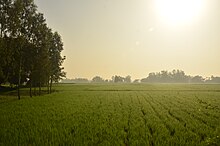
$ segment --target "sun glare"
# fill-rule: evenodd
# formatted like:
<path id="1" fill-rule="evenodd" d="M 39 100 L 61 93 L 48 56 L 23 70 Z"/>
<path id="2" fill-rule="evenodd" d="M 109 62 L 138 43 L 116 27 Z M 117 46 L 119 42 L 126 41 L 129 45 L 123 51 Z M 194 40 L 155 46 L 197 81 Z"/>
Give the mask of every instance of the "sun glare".
<path id="1" fill-rule="evenodd" d="M 200 15 L 198 14 L 200 14 L 204 4 L 204 0 L 156 0 L 156 6 L 160 16 L 164 22 L 165 21 L 167 23 L 174 24 L 172 25 L 181 24 L 190 23 L 194 19 Z"/>

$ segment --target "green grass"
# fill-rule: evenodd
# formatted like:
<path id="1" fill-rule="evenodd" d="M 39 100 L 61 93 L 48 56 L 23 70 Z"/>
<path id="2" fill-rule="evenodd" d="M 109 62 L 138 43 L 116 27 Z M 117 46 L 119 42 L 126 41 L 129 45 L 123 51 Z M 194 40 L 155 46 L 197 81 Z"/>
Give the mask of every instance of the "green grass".
<path id="1" fill-rule="evenodd" d="M 142 145 L 200 145 L 220 145 L 220 85 L 202 85 L 196 84 L 192 85 L 186 84 L 64 84 L 62 85 L 55 85 L 55 89 L 59 91 L 49 95 L 38 96 L 31 98 L 24 96 L 21 100 L 17 100 L 15 96 L 8 95 L 4 92 L 0 97 L 0 145 Z"/>

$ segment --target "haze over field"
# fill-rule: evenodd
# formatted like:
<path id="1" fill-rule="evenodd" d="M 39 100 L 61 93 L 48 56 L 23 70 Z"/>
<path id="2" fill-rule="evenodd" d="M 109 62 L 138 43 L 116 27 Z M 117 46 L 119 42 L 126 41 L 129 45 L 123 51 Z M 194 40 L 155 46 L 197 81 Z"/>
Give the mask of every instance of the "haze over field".
<path id="1" fill-rule="evenodd" d="M 37 0 L 34 2 L 38 5 L 38 10 L 44 14 L 47 20 L 49 26 L 58 31 L 62 36 L 65 47 L 63 55 L 68 56 L 64 63 L 65 70 L 68 78 L 81 77 L 91 78 L 96 75 L 100 75 L 104 78 L 111 78 L 112 75 L 123 75 L 121 76 L 131 75 L 133 79 L 146 77 L 149 72 L 156 72 L 162 70 L 182 69 L 188 74 L 194 75 L 211 76 L 220 76 L 220 70 L 219 66 L 220 62 L 220 0 L 181 0 L 177 1 L 173 0 L 167 0 L 165 4 L 162 0 L 81 0 L 67 0 L 63 1 L 59 0 Z"/>

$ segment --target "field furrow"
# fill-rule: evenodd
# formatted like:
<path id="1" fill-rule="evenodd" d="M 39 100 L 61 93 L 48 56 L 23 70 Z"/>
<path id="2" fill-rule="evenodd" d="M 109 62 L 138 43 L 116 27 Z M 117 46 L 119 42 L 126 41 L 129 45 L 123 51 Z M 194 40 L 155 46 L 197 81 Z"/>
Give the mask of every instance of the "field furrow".
<path id="1" fill-rule="evenodd" d="M 217 86 L 212 86 L 206 85 L 209 90 L 203 92 L 204 86 L 199 89 L 199 85 L 192 85 L 193 90 L 189 90 L 190 87 L 183 85 L 122 85 L 118 85 L 68 85 L 55 87 L 61 91 L 52 94 L 31 98 L 25 98 L 19 101 L 11 100 L 13 97 L 8 100 L 3 96 L 4 101 L 0 105 L 0 145 L 110 145 L 123 145 L 127 146 L 140 145 L 152 146 L 169 145 L 218 145 L 220 142 L 220 110 L 220 92 L 215 91 Z"/>

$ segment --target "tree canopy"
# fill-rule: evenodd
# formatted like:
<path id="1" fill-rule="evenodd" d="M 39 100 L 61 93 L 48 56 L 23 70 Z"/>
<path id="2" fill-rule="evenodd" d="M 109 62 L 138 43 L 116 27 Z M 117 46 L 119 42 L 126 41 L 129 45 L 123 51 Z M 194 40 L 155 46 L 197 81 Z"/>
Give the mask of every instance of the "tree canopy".
<path id="1" fill-rule="evenodd" d="M 213 77 L 213 76 L 210 78 L 205 78 L 199 75 L 194 76 L 186 75 L 184 71 L 177 69 L 176 71 L 175 69 L 170 72 L 164 70 L 160 72 L 156 72 L 149 73 L 148 77 L 141 79 L 141 82 L 144 83 L 219 83 L 219 77 Z"/>
<path id="2" fill-rule="evenodd" d="M 17 85 L 18 89 L 18 96 L 20 99 L 19 88 L 21 84 L 26 83 L 30 88 L 30 96 L 32 96 L 32 87 L 39 87 L 39 95 L 41 92 L 41 86 L 48 86 L 48 91 L 50 94 L 51 90 L 52 82 L 57 82 L 60 78 L 65 76 L 65 72 L 63 70 L 62 64 L 65 59 L 65 55 L 64 57 L 60 56 L 63 49 L 63 43 L 61 37 L 57 32 L 53 32 L 47 25 L 46 20 L 43 15 L 43 14 L 37 11 L 37 7 L 34 3 L 34 0 L 2 0 L 0 3 L 0 70 L 0 85 L 4 83 L 8 83 L 11 85 Z"/>

